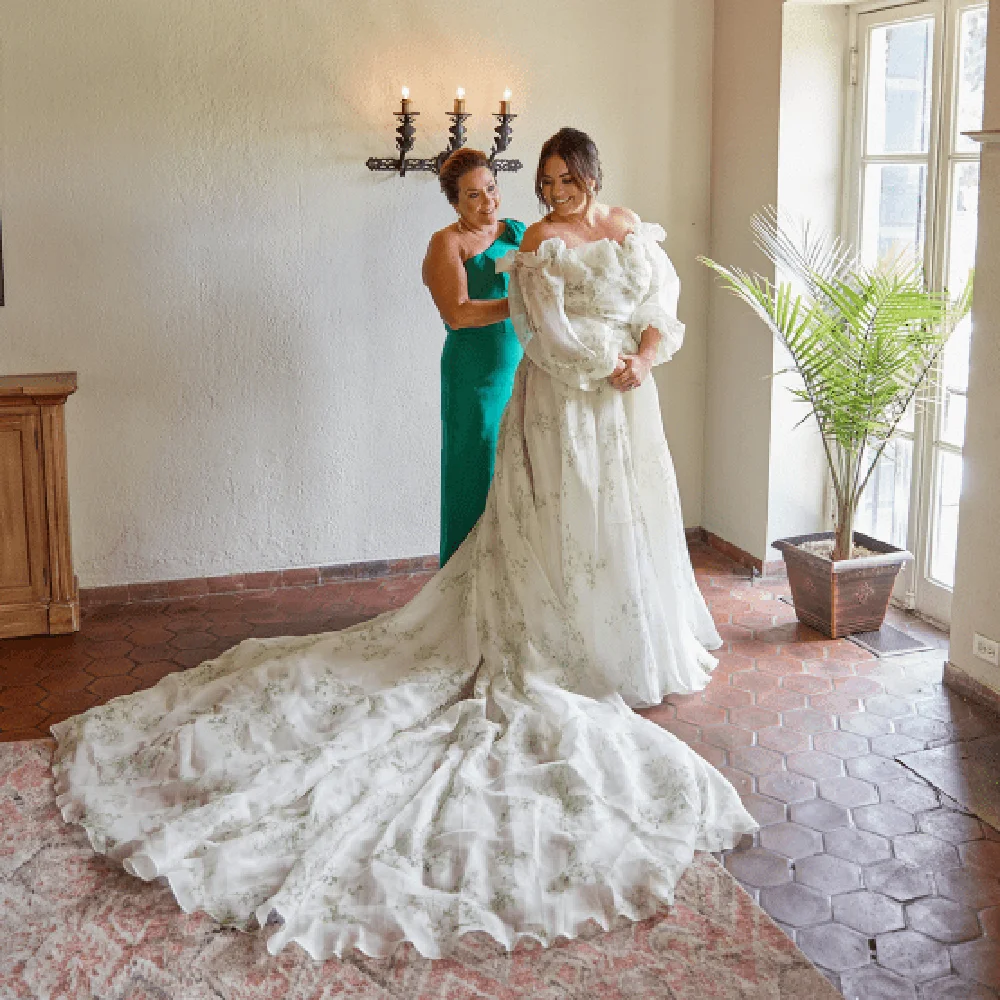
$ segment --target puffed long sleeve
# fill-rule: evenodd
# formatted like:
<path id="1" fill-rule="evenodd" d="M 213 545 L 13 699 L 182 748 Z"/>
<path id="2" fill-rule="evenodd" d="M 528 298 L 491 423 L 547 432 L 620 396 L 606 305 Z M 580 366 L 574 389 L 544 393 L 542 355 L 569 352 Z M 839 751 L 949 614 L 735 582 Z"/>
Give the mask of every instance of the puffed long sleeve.
<path id="1" fill-rule="evenodd" d="M 564 278 L 550 270 L 546 257 L 533 254 L 512 253 L 498 263 L 498 270 L 505 269 L 510 271 L 509 298 L 511 322 L 528 358 L 553 377 L 573 387 L 591 390 L 613 373 L 618 363 L 618 344 L 605 322 L 575 315 L 571 323 L 564 309 Z"/>
<path id="2" fill-rule="evenodd" d="M 642 223 L 636 237 L 640 240 L 643 252 L 652 269 L 652 273 L 647 293 L 636 307 L 630 319 L 630 324 L 635 340 L 639 342 L 644 331 L 651 326 L 658 330 L 661 336 L 653 363 L 658 364 L 668 361 L 682 345 L 685 326 L 677 319 L 677 307 L 680 289 L 680 282 L 672 262 L 659 244 L 667 235 L 658 224 Z"/>

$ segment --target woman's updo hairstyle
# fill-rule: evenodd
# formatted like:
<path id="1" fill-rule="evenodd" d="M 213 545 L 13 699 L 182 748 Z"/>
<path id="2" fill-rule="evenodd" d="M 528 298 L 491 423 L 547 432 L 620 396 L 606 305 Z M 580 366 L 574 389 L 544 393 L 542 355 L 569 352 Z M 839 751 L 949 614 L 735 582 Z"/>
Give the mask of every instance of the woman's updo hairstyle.
<path id="1" fill-rule="evenodd" d="M 496 173 L 495 168 L 486 153 L 480 150 L 462 147 L 450 154 L 441 166 L 439 173 L 440 187 L 451 205 L 456 206 L 459 200 L 461 178 L 470 171 L 483 167 L 489 168 L 495 179 Z"/>
<path id="2" fill-rule="evenodd" d="M 569 127 L 564 127 L 546 141 L 541 148 L 535 180 L 535 193 L 541 205 L 548 209 L 543 193 L 542 182 L 544 167 L 549 158 L 556 156 L 563 159 L 573 180 L 589 197 L 601 190 L 603 177 L 599 154 L 596 144 L 585 132 Z"/>

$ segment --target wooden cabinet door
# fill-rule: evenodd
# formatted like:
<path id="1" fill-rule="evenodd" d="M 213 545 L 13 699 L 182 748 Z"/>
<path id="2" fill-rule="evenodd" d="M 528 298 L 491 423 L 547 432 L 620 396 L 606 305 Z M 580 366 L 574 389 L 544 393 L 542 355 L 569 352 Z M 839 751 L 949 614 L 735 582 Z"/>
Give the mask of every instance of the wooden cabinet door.
<path id="1" fill-rule="evenodd" d="M 16 408 L 0 410 L 0 605 L 34 604 L 48 598 L 46 506 L 39 435 L 40 421 L 37 412 Z"/>

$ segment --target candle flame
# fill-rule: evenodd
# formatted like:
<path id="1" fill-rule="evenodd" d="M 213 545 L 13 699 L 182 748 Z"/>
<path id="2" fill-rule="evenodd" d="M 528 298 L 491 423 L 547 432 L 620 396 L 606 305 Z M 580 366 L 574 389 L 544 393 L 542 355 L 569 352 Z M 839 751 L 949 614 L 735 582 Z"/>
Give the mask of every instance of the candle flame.
<path id="1" fill-rule="evenodd" d="M 402 89 L 401 95 L 403 99 L 408 99 L 410 95 L 410 91 L 407 86 L 403 86 Z"/>
<path id="2" fill-rule="evenodd" d="M 458 87 L 456 91 L 456 97 L 459 99 L 465 99 L 465 89 L 462 87 Z"/>
<path id="3" fill-rule="evenodd" d="M 512 92 L 510 88 L 506 88 L 503 93 L 503 100 L 507 101 L 511 101 Z"/>

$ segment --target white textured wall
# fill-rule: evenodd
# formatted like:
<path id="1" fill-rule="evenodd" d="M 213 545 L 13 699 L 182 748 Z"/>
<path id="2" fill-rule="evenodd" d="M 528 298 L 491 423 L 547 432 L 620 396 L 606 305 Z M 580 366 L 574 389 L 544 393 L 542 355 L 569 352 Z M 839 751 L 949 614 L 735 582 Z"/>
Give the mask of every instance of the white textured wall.
<path id="1" fill-rule="evenodd" d="M 0 312 L 0 371 L 79 370 L 80 391 L 68 404 L 72 521 L 77 572 L 87 586 L 411 555 L 436 551 L 438 512 L 438 357 L 444 333 L 418 275 L 427 235 L 452 217 L 431 176 L 370 175 L 363 160 L 393 152 L 392 111 L 406 82 L 422 115 L 416 155 L 432 155 L 445 142 L 445 112 L 458 83 L 468 90 L 473 144 L 488 144 L 498 94 L 511 85 L 519 114 L 512 150 L 531 167 L 542 139 L 564 123 L 591 130 L 604 152 L 608 197 L 664 224 L 684 285 L 681 308 L 690 342 L 659 380 L 689 524 L 701 521 L 707 277 L 693 259 L 707 244 L 712 12 L 711 0 L 510 2 L 461 8 L 442 0 L 330 2 L 273 0 L 90 0 L 86 4 L 8 0 L 0 9 L 0 141 L 7 304 Z M 503 179 L 508 212 L 531 221 L 536 217 L 530 170 Z"/>
<path id="2" fill-rule="evenodd" d="M 974 631 L 1000 641 L 1000 399 L 996 393 L 1000 382 L 1000 283 L 995 279 L 1000 272 L 1000 144 L 984 145 L 982 156 L 975 300 L 973 310 L 974 330 L 971 348 L 968 410 L 955 584 L 952 606 L 950 660 L 958 668 L 1000 694 L 1000 669 L 971 655 Z M 984 128 L 1000 129 L 1000 1 L 992 0 L 990 5 Z"/>
<path id="3" fill-rule="evenodd" d="M 782 0 L 716 0 L 714 45 L 711 233 L 710 254 L 715 260 L 768 274 L 769 263 L 753 246 L 749 225 L 752 215 L 763 206 L 777 204 L 778 176 Z M 765 556 L 767 541 L 773 347 L 765 329 L 747 308 L 713 279 L 709 299 L 704 527 L 760 559 Z"/>
<path id="4" fill-rule="evenodd" d="M 792 218 L 809 222 L 815 229 L 839 235 L 840 227 L 845 97 L 847 90 L 848 12 L 845 6 L 785 3 L 783 14 L 778 185 L 778 208 Z M 767 540 L 827 529 L 824 495 L 828 476 L 821 439 L 813 419 L 800 423 L 809 410 L 788 391 L 788 386 L 802 380 L 783 375 L 774 380 L 771 416 L 771 437 Z M 775 343 L 774 371 L 786 370 L 790 362 L 785 350 Z M 780 558 L 778 551 L 769 548 L 768 559 Z"/>

